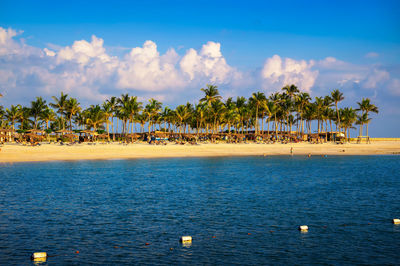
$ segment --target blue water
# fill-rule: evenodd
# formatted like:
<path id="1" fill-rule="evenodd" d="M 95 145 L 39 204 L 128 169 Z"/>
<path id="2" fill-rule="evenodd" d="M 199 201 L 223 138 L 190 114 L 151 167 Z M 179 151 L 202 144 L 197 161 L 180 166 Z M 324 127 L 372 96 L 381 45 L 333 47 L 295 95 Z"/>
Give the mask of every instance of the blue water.
<path id="1" fill-rule="evenodd" d="M 31 265 L 30 254 L 36 251 L 45 251 L 51 256 L 44 265 L 73 265 L 96 264 L 104 265 L 127 264 L 208 264 L 228 265 L 329 264 L 351 265 L 358 264 L 400 264 L 400 226 L 391 224 L 391 219 L 400 217 L 400 165 L 398 156 L 359 156 L 327 157 L 280 156 L 276 157 L 241 157 L 157 159 L 4 164 L 0 166 L 0 265 Z M 194 238 L 191 246 L 183 246 L 178 242 L 181 235 L 190 235 Z M 300 233 L 296 227 L 304 224 L 309 226 L 309 233 Z"/>

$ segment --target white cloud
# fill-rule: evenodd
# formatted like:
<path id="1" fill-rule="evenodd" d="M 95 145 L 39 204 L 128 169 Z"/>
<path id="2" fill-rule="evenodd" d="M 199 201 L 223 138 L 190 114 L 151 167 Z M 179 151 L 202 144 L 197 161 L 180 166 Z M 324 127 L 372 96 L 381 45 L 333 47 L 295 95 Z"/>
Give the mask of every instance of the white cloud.
<path id="1" fill-rule="evenodd" d="M 58 63 L 65 61 L 75 61 L 81 64 L 87 64 L 91 59 L 95 58 L 103 62 L 107 62 L 111 60 L 109 56 L 107 55 L 103 46 L 103 39 L 97 37 L 93 35 L 90 43 L 84 40 L 79 41 L 75 41 L 71 47 L 68 46 L 60 50 L 57 54 Z"/>
<path id="2" fill-rule="evenodd" d="M 192 88 L 198 89 L 206 83 L 224 84 L 240 82 L 241 73 L 228 65 L 220 50 L 220 43 L 208 42 L 198 51 L 190 48 L 181 58 L 172 47 L 164 54 L 159 53 L 156 43 L 150 40 L 145 42 L 142 47 L 134 47 L 122 58 L 109 55 L 105 49 L 103 39 L 93 36 L 90 41 L 82 40 L 74 41 L 71 46 L 62 47 L 52 44 L 47 48 L 41 49 L 28 45 L 15 38 L 21 33 L 11 29 L 4 29 L 0 27 L 0 56 L 2 60 L 0 64 L 0 87 L 4 87 L 14 98 L 18 98 L 22 91 L 27 91 L 23 94 L 27 97 L 40 94 L 55 95 L 62 91 L 77 97 L 81 97 L 88 101 L 103 99 L 108 96 L 130 91 L 139 95 L 144 95 L 157 93 L 160 97 L 171 97 L 171 92 L 186 90 Z"/>
<path id="3" fill-rule="evenodd" d="M 265 63 L 261 73 L 264 84 L 264 87 L 268 88 L 277 89 L 289 84 L 296 84 L 299 88 L 301 90 L 310 92 L 319 73 L 318 70 L 312 70 L 312 68 L 315 64 L 313 60 L 308 61 L 302 60 L 298 61 L 290 58 L 285 58 L 283 61 L 279 55 L 275 55 L 272 57 L 267 59 Z"/>
<path id="4" fill-rule="evenodd" d="M 227 83 L 231 81 L 236 78 L 238 73 L 235 69 L 228 65 L 220 50 L 220 43 L 216 43 L 210 41 L 203 45 L 199 53 L 193 49 L 189 49 L 185 55 L 180 62 L 180 67 L 183 73 L 192 81 L 196 79 L 207 79 L 213 83 Z"/>
<path id="5" fill-rule="evenodd" d="M 57 54 L 55 52 L 50 50 L 46 48 L 43 49 L 46 55 L 49 56 L 54 56 Z"/>
<path id="6" fill-rule="evenodd" d="M 296 84 L 301 90 L 322 95 L 338 87 L 347 95 L 357 95 L 357 90 L 373 93 L 383 91 L 400 96 L 400 82 L 398 77 L 381 65 L 362 65 L 354 64 L 330 57 L 320 60 L 297 60 L 290 58 L 281 58 L 278 54 L 266 59 L 261 71 L 256 69 L 243 72 L 228 64 L 221 51 L 221 44 L 216 42 L 207 42 L 198 50 L 189 48 L 180 55 L 172 48 L 163 54 L 159 52 L 155 42 L 148 40 L 142 46 L 131 48 L 123 57 L 112 56 L 104 46 L 104 40 L 93 35 L 89 41 L 83 40 L 74 41 L 70 46 L 61 47 L 53 44 L 43 49 L 28 45 L 18 39 L 22 31 L 0 28 L 0 87 L 11 101 L 20 102 L 22 97 L 30 100 L 39 95 L 47 97 L 57 95 L 62 91 L 85 102 L 98 102 L 111 95 L 116 96 L 126 92 L 142 97 L 155 97 L 177 103 L 181 98 L 185 101 L 200 93 L 199 89 L 208 83 L 218 85 L 223 96 L 247 95 L 260 87 L 267 90 L 277 90 L 288 84 Z"/>
<path id="7" fill-rule="evenodd" d="M 155 43 L 151 41 L 146 41 L 142 47 L 137 47 L 132 49 L 119 64 L 117 71 L 118 80 L 117 85 L 120 88 L 125 88 L 146 91 L 159 91 L 167 89 L 175 89 L 184 87 L 185 83 L 178 70 L 175 65 L 180 58 L 174 49 L 170 49 L 164 55 L 160 56 Z"/>
<path id="8" fill-rule="evenodd" d="M 14 30 L 10 28 L 8 30 L 1 27 L 0 28 L 0 56 L 6 55 L 9 54 L 14 54 L 17 49 L 18 48 L 16 44 L 13 40 L 12 38 L 16 36 L 17 34 L 18 33 Z"/>

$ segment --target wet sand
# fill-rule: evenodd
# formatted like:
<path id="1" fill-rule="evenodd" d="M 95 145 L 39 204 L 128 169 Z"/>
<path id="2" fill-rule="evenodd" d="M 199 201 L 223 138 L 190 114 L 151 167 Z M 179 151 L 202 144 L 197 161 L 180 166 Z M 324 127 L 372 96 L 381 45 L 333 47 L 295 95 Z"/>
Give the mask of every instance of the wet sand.
<path id="1" fill-rule="evenodd" d="M 400 154 L 400 141 L 380 141 L 369 144 L 334 144 L 330 143 L 320 144 L 299 143 L 293 144 L 257 144 L 253 143 L 247 144 L 213 144 L 185 145 L 170 144 L 166 145 L 150 145 L 145 143 L 141 143 L 124 145 L 118 143 L 89 145 L 87 143 L 70 146 L 55 144 L 43 144 L 34 147 L 15 144 L 6 144 L 1 147 L 0 156 L 0 162 L 26 162 L 43 161 L 66 160 L 130 159 L 147 158 L 180 157 L 228 156 L 251 156 L 290 155 L 290 151 L 293 146 L 293 155 L 364 155 L 387 154 Z"/>

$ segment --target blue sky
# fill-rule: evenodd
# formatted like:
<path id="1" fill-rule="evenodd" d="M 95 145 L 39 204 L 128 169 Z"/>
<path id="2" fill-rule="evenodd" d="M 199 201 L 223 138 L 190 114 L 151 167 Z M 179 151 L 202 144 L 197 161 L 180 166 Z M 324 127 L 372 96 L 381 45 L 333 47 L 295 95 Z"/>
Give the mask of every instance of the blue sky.
<path id="1" fill-rule="evenodd" d="M 49 96 L 58 94 L 61 89 L 89 104 L 109 96 L 129 92 L 145 99 L 154 96 L 171 105 L 187 101 L 193 101 L 200 96 L 200 88 L 207 83 L 216 83 L 224 96 L 250 95 L 253 91 L 264 90 L 267 94 L 278 89 L 286 82 L 297 82 L 300 88 L 317 97 L 337 88 L 344 92 L 346 99 L 343 104 L 355 107 L 361 97 L 369 97 L 380 107 L 381 113 L 371 124 L 370 135 L 383 136 L 398 136 L 400 108 L 400 20 L 396 17 L 400 12 L 400 1 L 284 1 L 221 1 L 18 1 L 0 1 L 0 26 L 5 40 L 0 46 L 0 88 L 6 91 L 11 103 L 28 102 L 38 95 Z"/>

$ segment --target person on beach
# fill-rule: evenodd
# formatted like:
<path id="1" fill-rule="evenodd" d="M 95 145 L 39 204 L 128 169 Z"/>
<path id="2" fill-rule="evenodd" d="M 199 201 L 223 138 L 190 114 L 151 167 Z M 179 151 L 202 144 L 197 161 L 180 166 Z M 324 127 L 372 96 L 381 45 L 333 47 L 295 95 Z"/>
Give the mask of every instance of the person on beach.
<path id="1" fill-rule="evenodd" d="M 290 152 L 291 155 L 293 155 L 293 147 L 291 147 Z"/>

